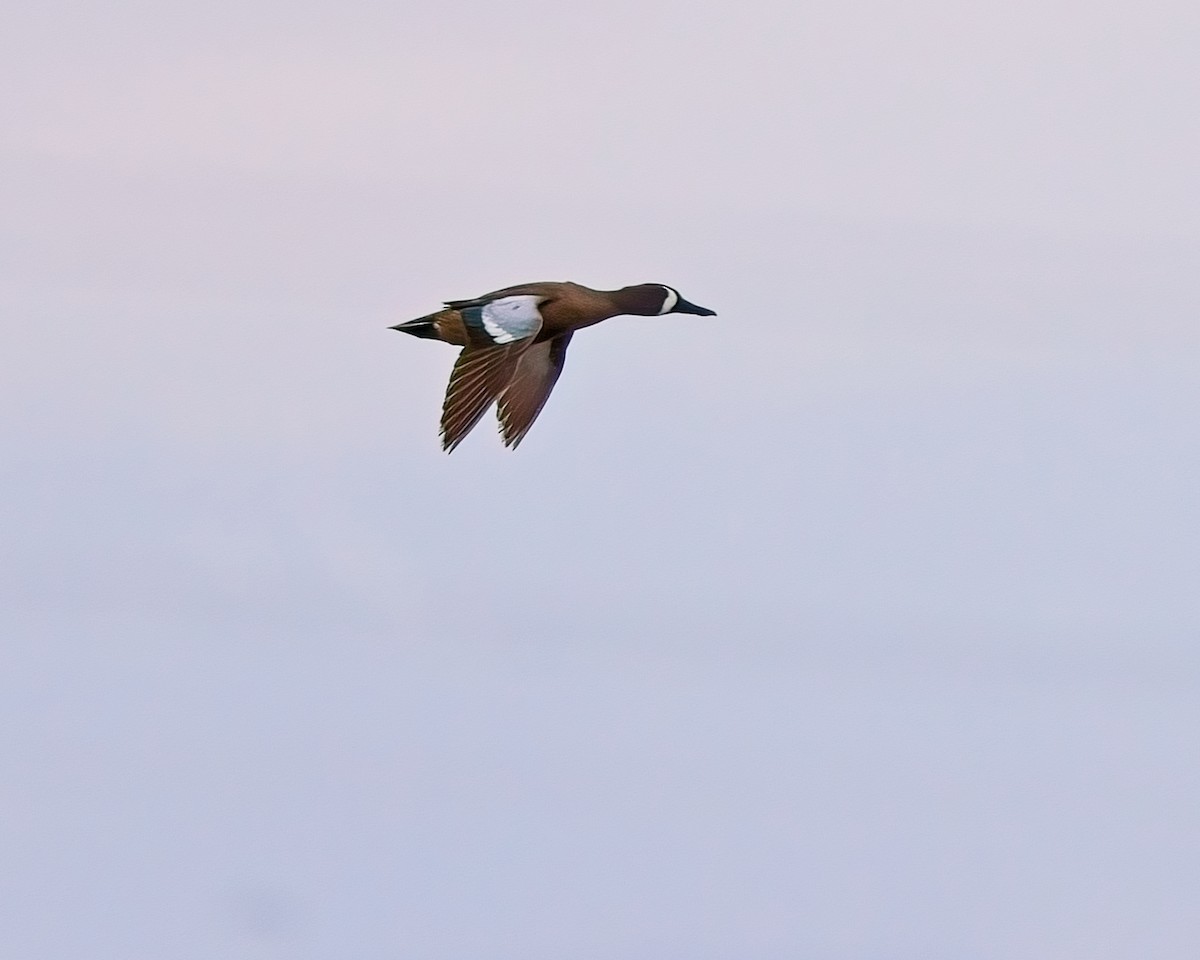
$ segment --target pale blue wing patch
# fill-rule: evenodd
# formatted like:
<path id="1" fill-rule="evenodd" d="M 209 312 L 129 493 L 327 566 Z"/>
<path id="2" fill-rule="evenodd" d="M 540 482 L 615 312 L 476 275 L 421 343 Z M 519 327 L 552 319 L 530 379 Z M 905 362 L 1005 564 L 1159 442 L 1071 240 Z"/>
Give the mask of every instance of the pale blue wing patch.
<path id="1" fill-rule="evenodd" d="M 463 308 L 461 314 L 473 342 L 501 345 L 532 337 L 541 329 L 542 320 L 538 307 L 541 298 L 530 295 L 521 295 L 501 298 L 481 305 Z"/>

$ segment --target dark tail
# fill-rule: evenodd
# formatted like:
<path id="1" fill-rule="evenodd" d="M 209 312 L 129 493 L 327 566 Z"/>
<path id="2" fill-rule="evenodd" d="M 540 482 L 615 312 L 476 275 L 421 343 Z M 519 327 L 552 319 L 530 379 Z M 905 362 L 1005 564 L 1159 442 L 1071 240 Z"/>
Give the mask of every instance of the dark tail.
<path id="1" fill-rule="evenodd" d="M 438 339 L 439 337 L 432 320 L 427 317 L 417 319 L 389 327 L 390 329 L 401 331 L 417 337 L 424 338 Z"/>

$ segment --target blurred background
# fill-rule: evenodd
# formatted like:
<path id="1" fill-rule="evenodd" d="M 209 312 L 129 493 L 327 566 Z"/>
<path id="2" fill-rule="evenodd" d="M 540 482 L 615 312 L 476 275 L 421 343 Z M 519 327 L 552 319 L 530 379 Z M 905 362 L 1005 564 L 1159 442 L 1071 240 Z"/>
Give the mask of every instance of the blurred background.
<path id="1" fill-rule="evenodd" d="M 0 45 L 0 442 L 0 954 L 20 958 L 758 959 L 1195 958 L 1200 950 L 1200 559 L 1198 78 L 1200 9 L 1188 2 L 672 2 L 455 4 L 46 2 L 9 11 Z M 437 447 L 437 417 L 454 350 L 385 327 L 502 285 L 549 278 L 605 287 L 663 281 L 720 316 L 616 319 L 577 336 L 555 395 L 519 452 L 504 450 L 487 419 L 449 459 Z"/>

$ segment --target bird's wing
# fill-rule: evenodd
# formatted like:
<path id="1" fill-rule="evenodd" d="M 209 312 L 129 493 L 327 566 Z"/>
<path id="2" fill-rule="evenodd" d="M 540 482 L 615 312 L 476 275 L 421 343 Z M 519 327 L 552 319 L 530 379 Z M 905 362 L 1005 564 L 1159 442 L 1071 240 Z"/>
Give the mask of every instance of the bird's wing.
<path id="1" fill-rule="evenodd" d="M 441 430 L 443 448 L 449 453 L 456 447 L 507 387 L 517 371 L 520 359 L 534 341 L 542 326 L 537 297 L 529 295 L 518 295 L 498 299 L 484 304 L 459 309 L 469 342 L 457 359 L 451 375 L 443 407 Z"/>
<path id="2" fill-rule="evenodd" d="M 535 344 L 519 355 L 515 371 L 500 395 L 497 411 L 505 446 L 516 448 L 534 423 L 552 390 L 563 368 L 566 350 L 573 334 L 569 333 Z"/>
<path id="3" fill-rule="evenodd" d="M 448 452 L 452 452 L 503 391 L 515 373 L 520 356 L 529 348 L 530 340 L 486 347 L 467 346 L 460 354 L 453 369 L 444 402 L 441 423 L 442 446 Z"/>
<path id="4" fill-rule="evenodd" d="M 507 344 L 536 337 L 542 326 L 542 315 L 540 311 L 540 299 L 533 295 L 511 295 L 475 305 L 454 308 L 461 316 L 470 346 L 482 347 Z"/>
<path id="5" fill-rule="evenodd" d="M 490 292 L 478 297 L 469 299 L 446 301 L 444 306 L 459 310 L 470 307 L 480 306 L 501 299 L 514 296 L 533 296 L 544 302 L 555 297 L 563 285 L 555 283 L 542 282 L 517 285 Z"/>

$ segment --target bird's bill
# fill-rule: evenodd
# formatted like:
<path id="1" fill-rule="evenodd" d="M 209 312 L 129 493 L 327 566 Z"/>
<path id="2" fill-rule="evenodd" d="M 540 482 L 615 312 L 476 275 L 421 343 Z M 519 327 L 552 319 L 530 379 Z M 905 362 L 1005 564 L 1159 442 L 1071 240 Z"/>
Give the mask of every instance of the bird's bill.
<path id="1" fill-rule="evenodd" d="M 707 308 L 693 304 L 681 298 L 671 312 L 691 314 L 702 316 L 716 316 L 716 312 Z"/>

